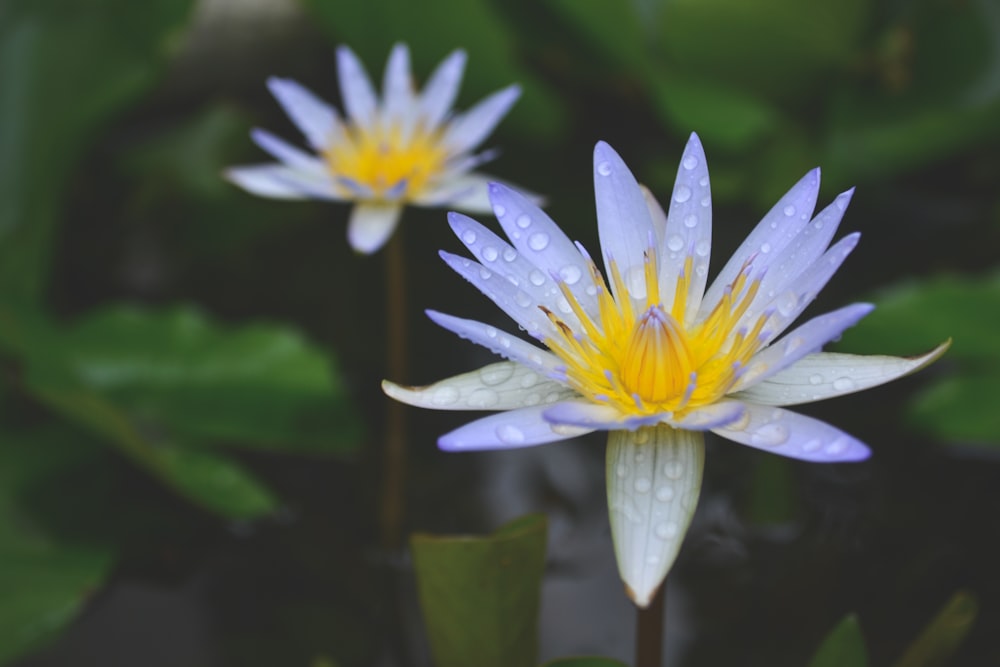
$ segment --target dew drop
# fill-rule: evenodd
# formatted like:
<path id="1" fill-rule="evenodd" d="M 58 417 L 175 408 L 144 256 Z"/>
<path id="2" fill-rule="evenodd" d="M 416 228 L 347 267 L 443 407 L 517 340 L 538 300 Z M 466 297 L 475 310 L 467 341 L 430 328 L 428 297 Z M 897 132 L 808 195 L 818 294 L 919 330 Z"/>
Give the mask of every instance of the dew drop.
<path id="1" fill-rule="evenodd" d="M 647 288 L 645 278 L 645 272 L 644 267 L 636 266 L 629 269 L 624 277 L 627 289 L 630 295 L 635 299 L 645 299 L 647 294 Z"/>
<path id="2" fill-rule="evenodd" d="M 682 185 L 675 190 L 674 195 L 674 200 L 678 203 L 683 203 L 687 201 L 691 198 L 692 194 L 691 190 L 688 186 Z"/>
<path id="3" fill-rule="evenodd" d="M 794 312 L 797 305 L 798 299 L 796 293 L 792 291 L 786 291 L 778 297 L 775 305 L 782 316 L 788 317 Z"/>
<path id="4" fill-rule="evenodd" d="M 676 537 L 679 529 L 677 523 L 672 521 L 668 522 L 664 522 L 657 524 L 654 530 L 657 536 L 662 539 L 670 539 Z"/>
<path id="5" fill-rule="evenodd" d="M 648 442 L 650 438 L 650 430 L 645 428 L 637 431 L 635 435 L 635 442 L 638 444 L 644 444 Z M 641 461 L 645 459 L 645 453 L 641 450 L 637 450 L 635 455 L 636 461 Z"/>
<path id="6" fill-rule="evenodd" d="M 652 484 L 649 478 L 641 477 L 636 479 L 634 485 L 636 493 L 644 494 L 649 492 L 652 486 Z"/>
<path id="7" fill-rule="evenodd" d="M 703 176 L 699 181 L 699 185 L 702 187 L 707 187 L 709 184 L 709 179 L 707 176 Z"/>
<path id="8" fill-rule="evenodd" d="M 794 216 L 796 212 L 796 207 L 792 205 L 788 205 L 784 207 L 784 214 L 789 217 Z"/>
<path id="9" fill-rule="evenodd" d="M 516 222 L 517 226 L 523 229 L 528 228 L 531 224 L 531 218 L 526 214 L 522 214 L 517 217 Z"/>
<path id="10" fill-rule="evenodd" d="M 482 255 L 485 260 L 491 262 L 496 260 L 499 254 L 496 248 L 492 246 L 488 246 L 482 250 Z"/>
<path id="11" fill-rule="evenodd" d="M 750 439 L 750 443 L 755 446 L 774 447 L 784 444 L 788 440 L 789 434 L 788 428 L 781 424 L 770 423 L 762 426 L 753 432 Z"/>
<path id="12" fill-rule="evenodd" d="M 569 303 L 564 297 L 560 297 L 557 305 L 560 311 L 566 314 L 572 313 L 572 307 Z"/>
<path id="13" fill-rule="evenodd" d="M 608 176 L 612 173 L 612 168 L 610 163 L 606 161 L 601 161 L 597 166 L 597 171 L 600 175 L 604 176 Z"/>
<path id="14" fill-rule="evenodd" d="M 663 465 L 663 472 L 666 477 L 676 480 L 682 477 L 684 470 L 683 465 L 677 461 L 671 461 Z"/>
<path id="15" fill-rule="evenodd" d="M 566 265 L 560 271 L 560 276 L 565 283 L 569 285 L 575 284 L 582 278 L 582 272 L 580 268 L 575 265 Z"/>
<path id="16" fill-rule="evenodd" d="M 519 428 L 510 424 L 506 424 L 496 428 L 496 435 L 501 442 L 508 444 L 521 444 L 525 442 L 526 438 L 524 432 Z"/>
<path id="17" fill-rule="evenodd" d="M 529 247 L 533 250 L 538 251 L 544 250 L 549 245 L 549 235 L 543 232 L 536 232 L 529 237 L 528 242 Z"/>
<path id="18" fill-rule="evenodd" d="M 670 486 L 665 485 L 658 488 L 656 492 L 656 498 L 660 501 L 667 502 L 673 499 L 675 493 L 674 488 Z"/>
<path id="19" fill-rule="evenodd" d="M 704 197 L 701 201 L 701 205 L 706 208 L 710 207 L 711 201 L 710 197 Z"/>
<path id="20" fill-rule="evenodd" d="M 494 406 L 498 403 L 499 398 L 495 391 L 489 389 L 481 388 L 471 393 L 466 401 L 468 406 L 474 408 L 489 408 Z"/>
<path id="21" fill-rule="evenodd" d="M 760 248 L 761 253 L 766 254 L 770 252 L 772 248 L 770 244 L 768 243 L 763 243 Z"/>
<path id="22" fill-rule="evenodd" d="M 708 266 L 702 264 L 695 267 L 695 272 L 699 277 L 703 277 L 707 274 Z"/>
<path id="23" fill-rule="evenodd" d="M 627 466 L 623 464 L 618 464 L 616 467 L 616 474 L 619 478 L 623 478 L 627 477 L 629 470 Z"/>
<path id="24" fill-rule="evenodd" d="M 531 298 L 527 293 L 522 290 L 517 290 L 515 297 L 515 301 L 517 305 L 523 308 L 528 308 L 533 304 L 533 300 Z"/>
<path id="25" fill-rule="evenodd" d="M 801 448 L 805 452 L 814 452 L 820 448 L 822 443 L 820 439 L 812 439 L 803 444 Z"/>
<path id="26" fill-rule="evenodd" d="M 432 404 L 436 406 L 445 406 L 453 404 L 459 399 L 460 393 L 456 388 L 448 386 L 443 386 L 435 389 L 430 398 Z"/>
<path id="27" fill-rule="evenodd" d="M 482 266 L 479 271 L 480 278 L 484 280 L 488 280 L 493 275 L 489 270 Z"/>
<path id="28" fill-rule="evenodd" d="M 698 217 L 692 213 L 685 218 L 683 223 L 685 227 L 690 228 L 695 228 L 698 223 Z"/>
<path id="29" fill-rule="evenodd" d="M 547 403 L 553 403 L 558 401 L 561 397 L 560 393 L 555 391 L 547 393 L 543 400 Z"/>
<path id="30" fill-rule="evenodd" d="M 522 400 L 525 406 L 534 406 L 539 404 L 542 400 L 542 396 L 537 393 L 531 393 L 524 396 Z"/>
<path id="31" fill-rule="evenodd" d="M 808 379 L 810 384 L 814 385 L 818 385 L 822 383 L 823 377 L 819 374 L 811 374 Z"/>
<path id="32" fill-rule="evenodd" d="M 536 385 L 540 379 L 537 373 L 528 372 L 523 375 L 522 376 L 519 383 L 522 388 L 529 388 Z"/>
<path id="33" fill-rule="evenodd" d="M 512 248 L 508 247 L 503 250 L 503 259 L 508 262 L 513 262 L 517 257 L 517 252 Z"/>
<path id="34" fill-rule="evenodd" d="M 506 208 L 502 205 L 498 204 L 493 207 L 494 214 L 498 218 L 502 218 L 506 213 Z"/>
<path id="35" fill-rule="evenodd" d="M 679 235 L 671 235 L 667 240 L 667 245 L 668 249 L 674 252 L 680 251 L 684 246 L 684 239 Z"/>
<path id="36" fill-rule="evenodd" d="M 597 294 L 597 287 L 593 285 L 588 285 L 590 286 L 587 286 L 585 291 L 588 295 L 593 296 Z"/>
<path id="37" fill-rule="evenodd" d="M 529 279 L 532 284 L 536 286 L 541 286 L 545 281 L 545 276 L 539 270 L 535 269 L 529 275 Z"/>
<path id="38" fill-rule="evenodd" d="M 682 163 L 684 169 L 689 170 L 693 170 L 698 164 L 698 159 L 694 156 L 690 155 L 685 157 Z"/>
<path id="39" fill-rule="evenodd" d="M 700 257 L 704 257 L 709 255 L 711 249 L 711 245 L 710 241 L 703 239 L 696 244 L 695 249 L 695 253 Z"/>
<path id="40" fill-rule="evenodd" d="M 497 329 L 491 326 L 488 326 L 485 331 L 487 336 L 491 338 L 496 338 L 496 337 L 498 333 Z"/>
<path id="41" fill-rule="evenodd" d="M 839 438 L 828 445 L 825 449 L 825 453 L 832 456 L 836 456 L 845 452 L 848 447 L 848 443 L 846 439 L 842 438 Z"/>
<path id="42" fill-rule="evenodd" d="M 468 229 L 462 232 L 462 239 L 465 243 L 470 245 L 475 243 L 477 236 L 474 230 Z"/>
<path id="43" fill-rule="evenodd" d="M 481 381 L 486 385 L 493 386 L 501 384 L 509 380 L 513 376 L 514 370 L 514 366 L 507 364 L 496 364 L 480 369 L 479 374 Z"/>
<path id="44" fill-rule="evenodd" d="M 840 391 L 849 391 L 855 388 L 856 384 L 852 378 L 846 377 L 840 377 L 833 382 L 833 386 L 835 390 Z"/>
<path id="45" fill-rule="evenodd" d="M 777 221 L 772 220 L 769 225 L 771 229 L 777 229 L 778 225 Z"/>

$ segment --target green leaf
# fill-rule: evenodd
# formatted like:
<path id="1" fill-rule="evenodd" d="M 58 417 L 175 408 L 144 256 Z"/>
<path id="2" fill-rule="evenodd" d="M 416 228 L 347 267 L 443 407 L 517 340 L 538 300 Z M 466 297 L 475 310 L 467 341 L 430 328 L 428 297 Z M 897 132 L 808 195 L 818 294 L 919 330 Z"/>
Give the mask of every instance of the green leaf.
<path id="1" fill-rule="evenodd" d="M 946 441 L 1000 448 L 1000 412 L 996 408 L 996 397 L 1000 395 L 1000 370 L 978 369 L 971 368 L 954 376 L 942 379 L 920 393 L 913 401 L 907 411 L 907 418 L 921 431 Z"/>
<path id="2" fill-rule="evenodd" d="M 5 292 L 36 300 L 45 284 L 51 245 L 66 180 L 94 131 L 153 84 L 173 31 L 178 30 L 189 11 L 193 0 L 153 0 L 136 4 L 125 0 L 90 0 L 86 2 L 11 0 L 0 7 L 0 138 L 0 234 L 0 285 Z"/>
<path id="3" fill-rule="evenodd" d="M 843 619 L 825 638 L 810 662 L 808 667 L 868 667 L 868 658 L 864 640 L 856 616 L 850 614 Z"/>
<path id="4" fill-rule="evenodd" d="M 572 657 L 559 659 L 545 663 L 544 667 L 627 667 L 626 663 L 608 658 L 596 657 Z"/>
<path id="5" fill-rule="evenodd" d="M 454 48 L 464 48 L 470 56 L 460 99 L 475 100 L 511 83 L 520 83 L 524 92 L 504 125 L 515 126 L 524 133 L 549 139 L 565 127 L 565 114 L 557 97 L 550 93 L 547 87 L 520 64 L 517 49 L 517 31 L 505 21 L 488 0 L 422 0 L 418 3 L 407 0 L 369 0 L 365 2 L 340 2 L 332 0 L 306 0 L 305 4 L 336 39 L 341 40 L 359 54 L 373 80 L 380 81 L 382 69 L 393 41 L 403 41 L 409 44 L 417 81 L 425 81 L 439 61 Z"/>
<path id="6" fill-rule="evenodd" d="M 978 603 L 976 597 L 966 591 L 957 591 L 911 645 L 900 660 L 896 663 L 894 667 L 939 667 L 950 664 L 950 659 L 961 645 L 970 631 L 978 613 Z"/>
<path id="7" fill-rule="evenodd" d="M 37 648 L 57 634 L 74 616 L 107 575 L 112 562 L 112 553 L 106 547 L 89 544 L 62 544 L 46 534 L 25 510 L 20 501 L 48 479 L 72 471 L 80 461 L 92 455 L 93 450 L 64 432 L 47 430 L 27 433 L 5 431 L 0 436 L 0 592 L 0 664 Z"/>
<path id="8" fill-rule="evenodd" d="M 413 535 L 411 542 L 420 600 L 436 665 L 440 667 L 529 667 L 535 664 L 537 649 L 537 627 L 541 579 L 544 566 L 547 525 L 544 515 L 530 515 L 513 521 L 488 537 Z"/>

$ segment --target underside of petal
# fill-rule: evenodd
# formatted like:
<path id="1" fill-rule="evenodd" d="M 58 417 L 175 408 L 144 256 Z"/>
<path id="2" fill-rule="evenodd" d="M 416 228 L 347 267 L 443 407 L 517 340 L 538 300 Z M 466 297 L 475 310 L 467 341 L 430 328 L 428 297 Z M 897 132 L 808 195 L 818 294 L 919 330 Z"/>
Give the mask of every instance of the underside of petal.
<path id="1" fill-rule="evenodd" d="M 383 204 L 361 203 L 353 208 L 348 224 L 348 239 L 351 246 L 359 253 L 370 254 L 380 249 L 384 245 L 395 229 L 402 212 L 402 206 L 397 204 Z"/>
<path id="2" fill-rule="evenodd" d="M 609 436 L 606 463 L 606 474 L 609 512 L 613 541 L 620 574 L 630 598 L 640 607 L 646 607 L 662 584 L 678 553 L 696 508 L 701 485 L 704 460 L 704 439 L 701 433 L 661 425 L 633 431 L 612 431 Z"/>
<path id="3" fill-rule="evenodd" d="M 589 433 L 592 429 L 555 425 L 548 422 L 541 416 L 546 406 L 536 406 L 527 408 L 502 412 L 471 422 L 439 438 L 438 445 L 444 451 L 469 451 L 519 448 L 567 439 Z"/>

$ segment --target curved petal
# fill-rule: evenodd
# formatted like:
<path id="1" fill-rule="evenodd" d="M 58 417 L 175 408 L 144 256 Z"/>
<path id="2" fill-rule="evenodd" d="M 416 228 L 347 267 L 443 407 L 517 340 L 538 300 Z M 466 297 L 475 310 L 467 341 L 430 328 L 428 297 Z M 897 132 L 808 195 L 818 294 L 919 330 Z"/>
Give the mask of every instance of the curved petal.
<path id="1" fill-rule="evenodd" d="M 732 391 L 737 391 L 751 386 L 773 375 L 790 366 L 808 354 L 818 352 L 822 346 L 841 335 L 843 331 L 854 325 L 874 309 L 874 305 L 863 303 L 855 304 L 815 317 L 787 334 L 782 340 L 766 348 L 754 356 L 747 365 L 744 372 L 734 386 Z"/>
<path id="2" fill-rule="evenodd" d="M 268 88 L 291 119 L 303 134 L 311 147 L 317 151 L 321 151 L 328 147 L 342 131 L 342 125 L 336 110 L 316 96 L 310 91 L 293 80 L 276 77 L 270 77 L 267 81 Z"/>
<path id="3" fill-rule="evenodd" d="M 325 178 L 318 178 L 312 174 L 303 172 L 282 164 L 263 164 L 229 168 L 223 172 L 226 179 L 250 193 L 260 196 L 284 199 L 302 199 L 315 198 L 333 201 L 340 201 L 344 200 L 335 190 L 331 182 Z"/>
<path id="4" fill-rule="evenodd" d="M 530 368 L 515 362 L 500 362 L 485 366 L 477 370 L 448 378 L 423 387 L 404 387 L 387 380 L 382 381 L 383 391 L 393 399 L 421 408 L 445 410 L 511 410 L 543 404 L 550 404 L 576 396 L 574 391 L 558 382 L 546 378 Z"/>
<path id="5" fill-rule="evenodd" d="M 414 108 L 414 94 L 411 71 L 409 50 L 405 44 L 397 43 L 392 47 L 385 69 L 383 78 L 382 101 L 385 118 L 390 122 L 403 122 L 406 126 L 405 118 Z"/>
<path id="6" fill-rule="evenodd" d="M 338 75 L 343 106 L 346 113 L 356 124 L 362 127 L 370 127 L 375 120 L 378 102 L 374 88 L 361 62 L 350 48 L 343 46 L 339 46 L 336 53 L 337 57 Z"/>
<path id="7" fill-rule="evenodd" d="M 543 416 L 552 423 L 590 428 L 594 430 L 634 430 L 643 426 L 653 425 L 662 421 L 664 417 L 663 413 L 648 415 L 632 415 L 624 414 L 615 408 L 605 404 L 600 404 L 587 400 L 566 400 L 551 406 L 545 411 Z"/>
<path id="8" fill-rule="evenodd" d="M 444 119 L 454 104 L 461 82 L 467 58 L 465 51 L 459 49 L 453 52 L 437 67 L 428 80 L 420 97 L 419 104 L 426 128 L 433 128 L 439 125 Z"/>
<path id="9" fill-rule="evenodd" d="M 494 93 L 451 121 L 442 140 L 455 154 L 474 149 L 491 133 L 499 122 L 508 112 L 521 94 L 520 86 L 514 84 Z"/>
<path id="10" fill-rule="evenodd" d="M 734 398 L 763 405 L 785 406 L 827 399 L 875 387 L 922 369 L 940 357 L 950 346 L 950 339 L 928 353 L 915 357 L 898 357 L 879 355 L 856 355 L 836 353 L 819 353 L 806 356 L 794 364 L 759 383 L 732 395 Z"/>
<path id="11" fill-rule="evenodd" d="M 497 413 L 469 423 L 440 437 L 437 444 L 444 451 L 470 451 L 519 448 L 572 438 L 588 433 L 593 429 L 587 429 L 549 424 L 542 416 L 545 406 L 536 406 Z"/>
<path id="12" fill-rule="evenodd" d="M 449 178 L 433 188 L 422 193 L 410 201 L 415 205 L 430 207 L 445 207 L 469 213 L 490 213 L 492 209 L 488 192 L 488 184 L 493 180 L 486 176 L 478 174 L 465 174 Z"/>
<path id="13" fill-rule="evenodd" d="M 750 404 L 745 404 L 744 418 L 727 426 L 711 429 L 714 433 L 735 442 L 791 458 L 816 462 L 852 462 L 866 459 L 871 455 L 868 447 L 855 438 L 824 422 L 800 414 L 774 407 Z"/>
<path id="14" fill-rule="evenodd" d="M 645 299 L 646 293 L 643 265 L 646 252 L 655 251 L 655 232 L 651 216 L 643 194 L 636 180 L 619 155 L 606 142 L 597 142 L 594 151 L 594 181 L 596 209 L 600 242 L 605 260 L 614 259 L 628 286 L 629 295 L 617 294 L 618 287 L 612 280 L 612 290 L 617 301 L 629 296 L 635 299 Z"/>
<path id="15" fill-rule="evenodd" d="M 403 206 L 394 204 L 378 204 L 365 202 L 356 204 L 350 215 L 347 233 L 349 242 L 353 249 L 364 254 L 370 254 L 380 249 L 386 242 L 399 222 Z"/>
<path id="16" fill-rule="evenodd" d="M 265 130 L 255 127 L 251 132 L 251 138 L 259 147 L 284 164 L 294 168 L 298 171 L 306 172 L 318 176 L 325 176 L 327 172 L 326 166 L 323 160 L 294 146 Z"/>
<path id="17" fill-rule="evenodd" d="M 640 607 L 647 607 L 676 559 L 696 508 L 701 486 L 704 462 L 704 439 L 702 433 L 657 426 L 634 431 L 612 431 L 609 436 L 606 458 L 606 479 L 610 523 L 619 572 L 630 598 Z"/>
<path id="18" fill-rule="evenodd" d="M 677 419 L 671 418 L 664 420 L 665 424 L 681 429 L 700 431 L 709 430 L 732 423 L 742 417 L 745 409 L 744 405 L 739 401 L 723 399 L 712 404 L 700 407 L 685 413 L 683 417 Z"/>
<path id="19" fill-rule="evenodd" d="M 707 279 L 710 256 L 712 233 L 712 212 L 710 184 L 706 158 L 701 144 L 696 134 L 692 134 L 685 148 L 677 174 L 668 212 L 666 224 L 659 248 L 659 276 L 660 292 L 664 307 L 669 312 L 674 300 L 677 279 L 687 270 L 687 259 L 691 261 L 690 274 L 685 275 L 688 285 L 686 296 L 685 322 L 690 325 L 699 310 Z"/>

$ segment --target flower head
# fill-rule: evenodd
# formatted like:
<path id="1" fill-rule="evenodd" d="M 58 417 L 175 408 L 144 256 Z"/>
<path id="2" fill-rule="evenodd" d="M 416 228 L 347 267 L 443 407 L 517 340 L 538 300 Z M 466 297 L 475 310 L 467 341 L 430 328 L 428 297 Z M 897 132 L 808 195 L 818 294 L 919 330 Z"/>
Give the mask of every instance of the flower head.
<path id="1" fill-rule="evenodd" d="M 423 206 L 444 206 L 470 212 L 489 212 L 486 177 L 471 170 L 496 156 L 492 151 L 473 153 L 512 106 L 521 92 L 515 84 L 492 94 L 463 114 L 451 114 L 467 58 L 463 51 L 454 51 L 440 64 L 419 95 L 413 88 L 408 47 L 398 43 L 389 54 L 380 101 L 358 57 L 346 46 L 337 50 L 340 90 L 346 113 L 345 117 L 292 80 L 273 77 L 268 80 L 270 90 L 305 137 L 314 154 L 301 151 L 263 129 L 255 129 L 251 135 L 256 144 L 277 159 L 279 163 L 229 168 L 226 173 L 228 179 L 251 193 L 267 197 L 291 199 L 313 198 L 356 202 L 348 224 L 348 239 L 355 250 L 368 254 L 379 249 L 394 231 L 404 204 Z"/>
<path id="2" fill-rule="evenodd" d="M 765 216 L 706 290 L 711 240 L 711 198 L 706 160 L 698 138 L 692 134 L 682 158 L 667 214 L 637 181 L 609 145 L 599 142 L 594 152 L 594 177 L 599 233 L 607 279 L 581 245 L 572 243 L 546 214 L 521 195 L 499 184 L 489 186 L 493 211 L 510 240 L 509 244 L 467 216 L 450 214 L 450 225 L 478 262 L 441 252 L 446 263 L 486 294 L 545 349 L 482 323 L 429 311 L 433 321 L 509 359 L 423 388 L 405 388 L 385 381 L 384 390 L 398 400 L 427 408 L 499 410 L 441 437 L 438 445 L 447 450 L 510 448 L 560 440 L 596 430 L 608 431 L 607 476 L 609 509 L 620 573 L 634 602 L 647 605 L 676 556 L 694 510 L 701 484 L 705 430 L 744 445 L 803 460 L 821 462 L 857 461 L 870 455 L 864 443 L 832 426 L 781 407 L 824 399 L 872 387 L 917 370 L 940 356 L 947 344 L 917 358 L 824 353 L 820 349 L 872 310 L 869 304 L 854 304 L 813 318 L 784 334 L 854 249 L 860 235 L 851 233 L 830 245 L 853 192 L 848 190 L 813 217 L 819 186 L 819 170 L 807 173 Z"/>

